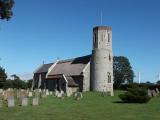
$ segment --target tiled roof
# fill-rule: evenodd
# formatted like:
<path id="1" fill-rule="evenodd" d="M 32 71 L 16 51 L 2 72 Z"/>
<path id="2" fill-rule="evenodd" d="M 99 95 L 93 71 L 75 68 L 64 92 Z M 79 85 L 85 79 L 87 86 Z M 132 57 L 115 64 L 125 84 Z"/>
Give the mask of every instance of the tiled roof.
<path id="1" fill-rule="evenodd" d="M 54 63 L 50 63 L 48 64 L 44 64 L 37 69 L 35 73 L 41 73 L 48 72 L 48 70 L 53 64 Z"/>
<path id="2" fill-rule="evenodd" d="M 91 55 L 86 55 L 88 56 L 84 56 L 71 59 L 63 60 L 59 61 L 56 65 L 51 71 L 48 75 L 49 76 L 57 75 L 62 74 L 66 75 L 64 76 L 69 76 L 80 75 L 82 72 L 87 63 L 90 61 Z"/>

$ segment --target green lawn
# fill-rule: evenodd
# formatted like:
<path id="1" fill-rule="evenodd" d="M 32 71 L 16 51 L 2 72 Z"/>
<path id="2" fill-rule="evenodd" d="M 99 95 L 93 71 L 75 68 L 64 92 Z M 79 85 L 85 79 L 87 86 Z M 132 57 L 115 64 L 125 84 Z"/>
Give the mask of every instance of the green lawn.
<path id="1" fill-rule="evenodd" d="M 156 98 L 152 99 L 149 103 L 145 104 L 131 104 L 121 103 L 117 103 L 115 102 L 120 100 L 119 99 L 116 94 L 114 97 L 103 97 L 98 93 L 89 92 L 83 94 L 83 99 L 78 101 L 77 101 L 72 98 L 67 98 L 63 100 L 51 96 L 47 98 L 45 98 L 40 100 L 40 106 L 34 106 L 28 105 L 30 106 L 26 107 L 17 106 L 13 108 L 8 108 L 6 107 L 0 108 L 0 120 L 160 120 L 160 98 Z M 117 95 L 120 92 L 116 92 Z"/>

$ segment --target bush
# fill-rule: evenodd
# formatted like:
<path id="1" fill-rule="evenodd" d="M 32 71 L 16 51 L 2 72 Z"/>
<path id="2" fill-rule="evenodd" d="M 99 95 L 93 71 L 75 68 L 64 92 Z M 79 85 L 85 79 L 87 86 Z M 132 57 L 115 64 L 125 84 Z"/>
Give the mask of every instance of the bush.
<path id="1" fill-rule="evenodd" d="M 122 94 L 119 95 L 120 99 L 124 102 L 129 103 L 147 103 L 150 99 L 150 98 L 147 93 L 147 90 L 143 88 L 137 87 L 133 88 L 128 88 L 126 93 Z"/>

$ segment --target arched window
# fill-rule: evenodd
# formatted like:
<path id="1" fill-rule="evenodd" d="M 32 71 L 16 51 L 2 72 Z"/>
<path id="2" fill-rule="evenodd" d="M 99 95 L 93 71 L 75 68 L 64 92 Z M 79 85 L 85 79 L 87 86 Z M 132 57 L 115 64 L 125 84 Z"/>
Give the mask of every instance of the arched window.
<path id="1" fill-rule="evenodd" d="M 108 83 L 111 83 L 111 75 L 109 71 L 108 74 Z"/>
<path id="2" fill-rule="evenodd" d="M 111 61 L 111 55 L 109 53 L 109 61 Z"/>
<path id="3" fill-rule="evenodd" d="M 108 32 L 108 44 L 110 41 L 110 34 Z"/>

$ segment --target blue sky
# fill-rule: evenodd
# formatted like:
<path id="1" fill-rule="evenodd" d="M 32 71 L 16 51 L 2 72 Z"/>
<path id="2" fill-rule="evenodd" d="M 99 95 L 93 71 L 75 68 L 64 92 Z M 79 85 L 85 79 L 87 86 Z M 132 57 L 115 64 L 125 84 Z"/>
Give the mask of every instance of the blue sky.
<path id="1" fill-rule="evenodd" d="M 14 14 L 13 18 L 8 22 L 4 21 L 0 21 L 0 59 L 1 57 L 0 65 L 5 68 L 8 75 L 17 74 L 26 79 L 30 78 L 34 70 L 41 64 L 43 60 L 47 63 L 53 62 L 58 58 L 63 59 L 90 54 L 92 47 L 92 28 L 95 26 L 100 25 L 100 14 L 103 10 L 103 25 L 107 25 L 112 26 L 113 42 L 113 53 L 117 56 L 124 56 L 128 57 L 135 73 L 137 75 L 138 71 L 142 72 L 142 80 L 155 82 L 156 76 L 160 71 L 160 32 L 160 0 L 17 0 L 13 10 Z"/>

